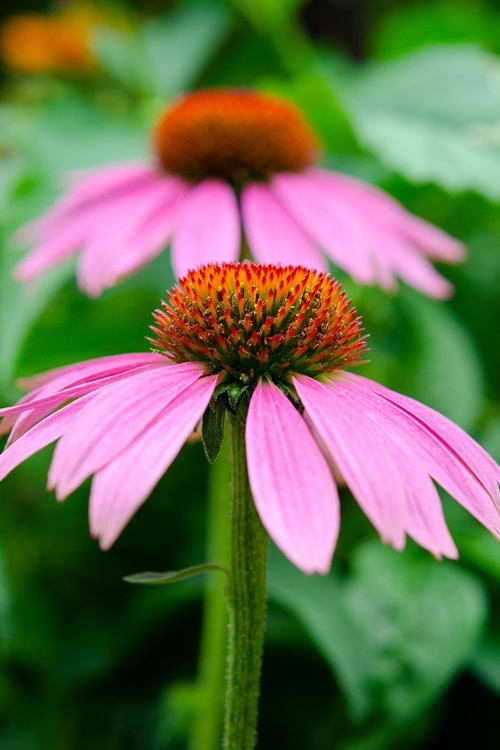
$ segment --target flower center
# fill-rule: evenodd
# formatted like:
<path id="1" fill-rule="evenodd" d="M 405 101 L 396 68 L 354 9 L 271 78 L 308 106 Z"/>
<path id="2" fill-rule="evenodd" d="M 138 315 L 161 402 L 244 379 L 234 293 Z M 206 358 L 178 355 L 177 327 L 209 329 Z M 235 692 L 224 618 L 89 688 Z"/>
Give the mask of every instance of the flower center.
<path id="1" fill-rule="evenodd" d="M 165 170 L 193 181 L 198 181 L 208 177 L 225 179 L 237 185 L 256 180 L 267 180 L 276 172 L 301 170 L 313 163 L 317 147 L 315 136 L 297 108 L 292 104 L 274 96 L 247 91 L 216 90 L 191 93 L 163 112 L 157 124 L 153 136 L 154 147 L 160 162 Z"/>
<path id="2" fill-rule="evenodd" d="M 266 376 L 278 384 L 288 382 L 291 374 L 306 374 L 314 378 L 342 367 L 359 363 L 366 350 L 360 319 L 336 280 L 326 274 L 300 267 L 283 267 L 244 263 L 236 264 L 209 265 L 188 273 L 168 295 L 168 300 L 154 313 L 155 325 L 152 329 L 157 338 L 151 340 L 160 351 L 176 362 L 196 361 L 205 365 L 207 373 L 225 373 L 224 379 L 251 386 Z"/>

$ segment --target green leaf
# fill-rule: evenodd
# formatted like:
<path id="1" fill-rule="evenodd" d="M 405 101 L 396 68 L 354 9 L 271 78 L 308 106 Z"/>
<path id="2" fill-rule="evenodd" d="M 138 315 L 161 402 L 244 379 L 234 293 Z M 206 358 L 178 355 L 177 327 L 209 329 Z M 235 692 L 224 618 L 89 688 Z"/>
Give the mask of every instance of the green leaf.
<path id="1" fill-rule="evenodd" d="M 474 652 L 487 612 L 485 593 L 480 581 L 459 568 L 455 563 L 439 563 L 421 555 L 402 554 L 374 542 L 359 547 L 354 558 L 352 579 L 347 582 L 345 603 L 351 615 L 361 625 L 363 641 L 358 657 L 365 660 L 367 684 L 378 712 L 382 712 L 398 721 L 404 721 L 423 711 L 437 698 Z"/>
<path id="2" fill-rule="evenodd" d="M 219 454 L 224 436 L 224 423 L 226 410 L 223 399 L 217 399 L 214 404 L 205 410 L 202 421 L 202 438 L 205 455 L 210 463 L 214 463 Z"/>
<path id="3" fill-rule="evenodd" d="M 231 17 L 223 6 L 217 2 L 205 6 L 195 5 L 178 8 L 177 14 L 170 14 L 168 18 L 152 21 L 144 30 L 144 45 L 154 88 L 158 93 L 167 96 L 176 96 L 193 84 L 211 57 L 227 36 L 231 27 Z"/>
<path id="4" fill-rule="evenodd" d="M 500 154 L 498 122 L 500 118 L 500 98 L 496 82 L 500 73 L 499 59 L 472 45 L 426 47 L 395 61 L 372 64 L 342 80 L 344 95 L 350 105 L 354 124 L 361 141 L 375 152 L 383 164 L 414 182 L 436 182 L 451 192 L 473 190 L 494 201 L 500 200 Z M 340 80 L 335 76 L 336 86 Z"/>
<path id="5" fill-rule="evenodd" d="M 384 15 L 375 27 L 371 42 L 371 46 L 377 57 L 389 57 L 398 56 L 430 44 L 449 43 L 474 43 L 488 44 L 493 47 L 497 42 L 500 26 L 498 15 L 481 3 L 431 0 L 413 5 L 406 5 L 395 6 L 389 14 Z"/>
<path id="6" fill-rule="evenodd" d="M 152 572 L 148 571 L 127 576 L 122 579 L 126 582 L 136 584 L 159 585 L 180 582 L 205 573 L 213 571 L 220 571 L 228 575 L 228 571 L 226 567 L 222 565 L 214 563 L 207 563 L 186 568 L 180 571 Z"/>
<path id="7" fill-rule="evenodd" d="M 333 572 L 327 577 L 307 577 L 291 564 L 274 547 L 270 549 L 269 594 L 271 600 L 280 604 L 295 614 L 341 683 L 346 695 L 351 712 L 358 720 L 369 712 L 370 697 L 366 689 L 366 665 L 358 658 L 361 639 L 359 624 L 350 614 L 343 604 L 343 589 L 340 579 Z"/>
<path id="8" fill-rule="evenodd" d="M 474 342 L 467 331 L 453 314 L 451 309 L 413 292 L 408 292 L 404 297 L 404 304 L 409 312 L 413 331 L 413 344 L 415 356 L 413 366 L 407 367 L 407 375 L 404 386 L 405 393 L 442 412 L 467 430 L 474 426 L 483 405 L 483 395 L 485 391 L 484 375 Z"/>
<path id="9" fill-rule="evenodd" d="M 492 689 L 500 695 L 500 641 L 497 633 L 492 633 L 486 636 L 480 644 L 471 664 L 472 669 L 475 674 Z"/>

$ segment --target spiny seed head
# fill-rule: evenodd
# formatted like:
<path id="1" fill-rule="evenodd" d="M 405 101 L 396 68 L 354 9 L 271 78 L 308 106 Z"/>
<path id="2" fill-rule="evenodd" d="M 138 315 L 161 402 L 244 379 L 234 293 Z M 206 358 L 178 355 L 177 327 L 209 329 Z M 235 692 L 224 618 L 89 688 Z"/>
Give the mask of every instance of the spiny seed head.
<path id="1" fill-rule="evenodd" d="M 219 89 L 189 93 L 162 113 L 154 131 L 153 142 L 158 159 L 166 171 L 196 182 L 206 178 L 220 178 L 239 186 L 249 181 L 267 180 L 276 172 L 300 171 L 313 163 L 317 149 L 317 141 L 312 131 L 297 108 L 289 102 L 275 96 L 248 91 Z"/>
<path id="2" fill-rule="evenodd" d="M 207 373 L 224 373 L 223 380 L 253 387 L 261 378 L 269 378 L 279 385 L 288 383 L 292 374 L 304 374 L 314 377 L 348 366 L 359 364 L 366 351 L 365 340 L 361 335 L 361 320 L 341 289 L 340 284 L 327 274 L 301 267 L 228 263 L 219 265 L 209 265 L 188 273 L 168 295 L 168 299 L 154 314 L 155 324 L 152 328 L 156 338 L 151 340 L 157 349 L 177 363 L 192 361 L 203 363 Z"/>

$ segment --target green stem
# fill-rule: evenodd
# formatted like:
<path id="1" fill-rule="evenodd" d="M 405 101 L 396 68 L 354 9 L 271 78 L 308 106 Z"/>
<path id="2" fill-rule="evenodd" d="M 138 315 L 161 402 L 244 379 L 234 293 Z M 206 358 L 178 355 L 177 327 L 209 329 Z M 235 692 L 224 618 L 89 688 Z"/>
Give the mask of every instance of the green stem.
<path id="1" fill-rule="evenodd" d="M 193 750 L 219 750 L 223 723 L 223 711 L 226 676 L 227 611 L 224 594 L 226 583 L 226 576 L 210 574 L 206 576 L 202 633 L 199 666 L 197 714 L 193 722 L 189 747 Z M 217 461 L 210 466 L 208 495 L 207 542 L 207 560 L 222 564 L 229 568 L 229 527 L 230 488 L 228 479 L 230 460 L 230 443 L 226 437 L 223 442 Z"/>
<path id="2" fill-rule="evenodd" d="M 265 620 L 266 616 L 266 590 L 268 537 L 257 515 L 251 493 L 247 474 L 244 425 L 235 417 L 228 417 L 231 428 L 233 471 L 233 496 L 231 522 L 231 555 L 230 582 L 228 594 L 229 622 L 228 671 L 224 739 L 223 750 L 253 750 L 255 745 Z"/>

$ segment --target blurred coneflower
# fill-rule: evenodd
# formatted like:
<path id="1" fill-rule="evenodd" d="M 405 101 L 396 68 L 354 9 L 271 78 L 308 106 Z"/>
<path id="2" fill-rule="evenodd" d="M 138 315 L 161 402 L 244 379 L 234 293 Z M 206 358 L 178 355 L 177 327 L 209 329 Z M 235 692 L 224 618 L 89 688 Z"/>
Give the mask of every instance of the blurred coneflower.
<path id="1" fill-rule="evenodd" d="M 463 258 L 463 245 L 439 229 L 408 212 L 389 195 L 352 177 L 317 167 L 318 145 L 314 134 L 295 105 L 274 96 L 249 91 L 215 90 L 189 93 L 162 113 L 153 131 L 153 157 L 150 163 L 109 165 L 78 176 L 67 194 L 47 213 L 22 230 L 19 238 L 36 246 L 17 267 L 17 276 L 25 281 L 79 251 L 78 277 L 81 288 L 94 297 L 151 261 L 171 242 L 172 265 L 178 277 L 204 263 L 237 261 L 249 256 L 261 263 L 298 264 L 326 272 L 326 256 L 360 283 L 377 284 L 389 291 L 395 288 L 397 276 L 428 295 L 447 298 L 453 290 L 449 282 L 436 272 L 429 259 L 455 262 Z"/>
<path id="2" fill-rule="evenodd" d="M 3 24 L 0 30 L 0 57 L 10 68 L 21 73 L 32 74 L 44 73 L 77 74 L 89 71 L 95 66 L 96 61 L 92 51 L 91 39 L 93 30 L 98 26 L 107 23 L 108 19 L 94 6 L 76 3 L 64 6 L 58 12 L 48 15 L 34 12 L 10 16 Z"/>

